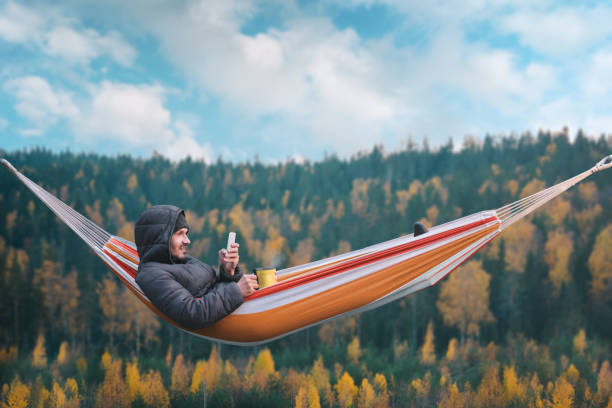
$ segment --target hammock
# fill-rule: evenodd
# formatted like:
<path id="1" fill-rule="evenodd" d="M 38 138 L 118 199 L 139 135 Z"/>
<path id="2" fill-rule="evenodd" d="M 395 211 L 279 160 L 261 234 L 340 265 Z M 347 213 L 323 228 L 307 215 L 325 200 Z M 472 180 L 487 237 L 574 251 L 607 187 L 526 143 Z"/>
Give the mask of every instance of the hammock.
<path id="1" fill-rule="evenodd" d="M 160 317 L 179 328 L 197 336 L 236 345 L 253 345 L 270 341 L 323 322 L 375 308 L 435 284 L 466 260 L 509 226 L 592 174 L 612 167 L 612 154 L 585 172 L 553 186 L 495 210 L 483 211 L 431 228 L 427 233 L 415 237 L 411 234 L 340 255 L 277 271 L 278 283 L 259 290 L 245 299 L 244 303 L 231 314 L 210 326 L 199 330 L 187 330 L 158 311 L 135 282 L 139 261 L 135 244 L 109 233 L 52 195 L 18 171 L 6 159 L 0 161 L 53 211 L 69 227 L 90 246 L 93 251 L 138 298 Z"/>

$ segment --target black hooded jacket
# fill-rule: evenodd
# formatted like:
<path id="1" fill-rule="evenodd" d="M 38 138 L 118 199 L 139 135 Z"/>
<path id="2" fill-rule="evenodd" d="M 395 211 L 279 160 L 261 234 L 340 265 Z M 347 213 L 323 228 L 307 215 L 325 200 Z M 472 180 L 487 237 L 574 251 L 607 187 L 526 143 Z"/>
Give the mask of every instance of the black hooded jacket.
<path id="1" fill-rule="evenodd" d="M 208 326 L 229 314 L 245 301 L 236 282 L 240 279 L 241 275 L 238 266 L 233 277 L 225 273 L 220 273 L 213 268 L 190 256 L 181 261 L 173 258 L 170 252 L 170 244 L 177 218 L 183 210 L 173 206 L 164 205 L 151 207 L 141 214 L 135 225 L 135 239 L 140 260 L 136 282 L 155 306 L 160 311 L 185 328 L 194 330 Z"/>

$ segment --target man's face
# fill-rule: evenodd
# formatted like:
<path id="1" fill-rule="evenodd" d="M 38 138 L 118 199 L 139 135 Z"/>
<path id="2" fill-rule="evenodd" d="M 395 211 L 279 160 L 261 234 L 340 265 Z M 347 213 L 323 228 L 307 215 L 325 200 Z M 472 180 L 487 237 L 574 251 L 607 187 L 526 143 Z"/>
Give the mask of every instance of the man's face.
<path id="1" fill-rule="evenodd" d="M 170 250 L 172 255 L 175 259 L 183 260 L 186 254 L 186 249 L 190 242 L 189 238 L 187 236 L 188 228 L 181 228 L 172 235 L 170 246 Z"/>

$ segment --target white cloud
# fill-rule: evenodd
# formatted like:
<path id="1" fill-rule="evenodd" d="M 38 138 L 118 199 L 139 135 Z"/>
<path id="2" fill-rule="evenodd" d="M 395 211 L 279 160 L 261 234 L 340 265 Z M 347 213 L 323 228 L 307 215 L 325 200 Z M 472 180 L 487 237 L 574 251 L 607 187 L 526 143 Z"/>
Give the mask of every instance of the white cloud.
<path id="1" fill-rule="evenodd" d="M 586 68 L 582 76 L 581 87 L 584 93 L 593 97 L 604 97 L 609 100 L 612 95 L 612 49 L 601 49 L 592 56 L 586 65 Z"/>
<path id="2" fill-rule="evenodd" d="M 0 37 L 8 42 L 19 43 L 24 43 L 30 41 L 36 41 L 39 37 L 44 24 L 44 20 L 42 16 L 37 13 L 27 9 L 16 3 L 9 1 L 0 12 Z"/>
<path id="3" fill-rule="evenodd" d="M 72 121 L 75 136 L 81 141 L 89 144 L 106 143 L 116 143 L 126 148 L 141 151 L 158 151 L 171 159 L 176 160 L 189 156 L 207 161 L 212 160 L 212 149 L 209 144 L 200 144 L 196 139 L 192 130 L 185 122 L 173 120 L 171 113 L 165 106 L 164 95 L 168 92 L 160 85 L 135 85 L 105 81 L 100 84 L 90 86 L 91 100 L 83 114 Z"/>
<path id="4" fill-rule="evenodd" d="M 115 31 L 111 31 L 104 35 L 93 29 L 81 29 L 75 20 L 65 17 L 58 9 L 42 6 L 27 8 L 9 1 L 0 12 L 0 38 L 8 42 L 34 45 L 40 47 L 45 54 L 52 56 L 59 57 L 73 63 L 86 64 L 99 57 L 107 56 L 119 64 L 126 66 L 131 66 L 137 54 L 136 50 L 123 39 L 122 35 Z"/>
<path id="5" fill-rule="evenodd" d="M 16 97 L 17 101 L 15 108 L 18 114 L 30 121 L 36 127 L 25 131 L 24 135 L 35 135 L 39 134 L 62 118 L 72 118 L 79 114 L 79 110 L 73 102 L 71 94 L 63 91 L 54 90 L 48 82 L 43 78 L 36 76 L 29 76 L 13 79 L 8 81 L 3 85 L 4 90 L 11 93 Z"/>
<path id="6" fill-rule="evenodd" d="M 60 57 L 72 62 L 84 64 L 104 55 L 108 55 L 118 63 L 127 66 L 131 66 L 136 56 L 136 50 L 125 42 L 120 34 L 116 32 L 110 32 L 107 36 L 100 35 L 97 31 L 89 29 L 80 32 L 70 27 L 63 26 L 59 26 L 54 28 L 46 34 L 45 43 L 43 50 L 47 54 Z"/>
<path id="7" fill-rule="evenodd" d="M 568 56 L 576 54 L 583 54 L 584 50 L 592 47 L 612 35 L 612 8 L 605 6 L 592 7 L 594 8 L 578 7 L 569 7 L 552 10 L 541 10 L 537 11 L 523 10 L 508 16 L 501 18 L 501 27 L 504 31 L 517 34 L 522 43 L 543 54 L 557 56 Z"/>
<path id="8" fill-rule="evenodd" d="M 1 132 L 5 129 L 6 129 L 8 125 L 8 121 L 5 119 L 1 117 L 0 118 L 0 132 Z"/>
<path id="9" fill-rule="evenodd" d="M 91 86 L 91 102 L 86 112 L 75 121 L 75 131 L 76 137 L 84 140 L 102 137 L 110 140 L 114 140 L 135 146 L 166 144 L 174 137 L 169 127 L 171 120 L 170 112 L 163 106 L 163 88 L 159 86 L 140 86 L 104 81 L 101 85 Z"/>

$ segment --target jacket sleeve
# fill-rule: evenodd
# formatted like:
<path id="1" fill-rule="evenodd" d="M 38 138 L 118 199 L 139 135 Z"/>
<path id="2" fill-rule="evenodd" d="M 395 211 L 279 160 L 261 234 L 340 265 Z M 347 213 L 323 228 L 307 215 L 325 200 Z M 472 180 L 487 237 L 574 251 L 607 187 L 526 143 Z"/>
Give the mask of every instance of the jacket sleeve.
<path id="1" fill-rule="evenodd" d="M 222 265 L 220 263 L 219 268 L 220 274 L 220 281 L 225 282 L 237 282 L 242 278 L 243 274 L 239 264 L 237 265 L 235 269 L 234 274 L 233 276 L 228 274 L 224 269 Z"/>
<path id="2" fill-rule="evenodd" d="M 188 329 L 200 329 L 210 325 L 231 313 L 245 301 L 236 282 L 219 282 L 209 291 L 200 298 L 195 297 L 168 273 L 152 275 L 152 279 L 141 278 L 138 283 L 150 300 L 161 312 L 180 325 Z"/>

